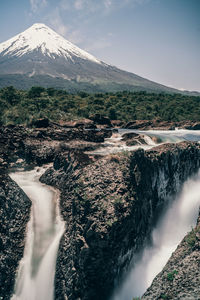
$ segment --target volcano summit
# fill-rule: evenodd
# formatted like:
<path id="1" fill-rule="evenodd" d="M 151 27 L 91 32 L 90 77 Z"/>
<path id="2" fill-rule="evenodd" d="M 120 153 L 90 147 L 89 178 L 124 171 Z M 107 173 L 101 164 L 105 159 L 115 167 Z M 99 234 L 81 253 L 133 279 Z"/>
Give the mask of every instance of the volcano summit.
<path id="1" fill-rule="evenodd" d="M 131 73 L 119 69 L 103 62 L 99 60 L 92 55 L 72 44 L 47 26 L 45 25 L 36 23 L 25 31 L 6 41 L 0 44 L 0 88 L 9 85 L 13 85 L 18 88 L 28 88 L 34 85 L 41 85 L 45 87 L 65 88 L 71 91 L 81 90 L 94 91 L 106 91 L 131 90 L 133 91 L 144 90 L 156 92 L 177 92 L 177 90 L 158 84 Z"/>

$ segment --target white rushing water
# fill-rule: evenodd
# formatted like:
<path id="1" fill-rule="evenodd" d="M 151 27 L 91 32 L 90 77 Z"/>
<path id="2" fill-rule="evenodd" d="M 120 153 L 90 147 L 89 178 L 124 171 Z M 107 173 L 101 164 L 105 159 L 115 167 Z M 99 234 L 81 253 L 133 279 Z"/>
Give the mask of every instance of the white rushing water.
<path id="1" fill-rule="evenodd" d="M 130 270 L 120 285 L 116 290 L 111 300 L 131 300 L 135 297 L 141 296 L 151 284 L 154 278 L 164 267 L 172 253 L 176 248 L 188 231 L 189 232 L 196 224 L 200 202 L 200 170 L 198 175 L 190 179 L 185 182 L 181 191 L 174 201 L 169 206 L 152 232 L 152 245 L 146 246 L 144 250 L 140 253 L 136 259 L 137 263 Z"/>
<path id="2" fill-rule="evenodd" d="M 95 150 L 86 152 L 86 153 L 94 155 L 94 154 L 99 155 L 105 155 L 127 151 L 133 151 L 142 148 L 145 150 L 151 149 L 157 145 L 167 143 L 176 143 L 184 141 L 200 142 L 200 130 L 188 130 L 184 129 L 176 130 L 146 130 L 122 129 L 118 129 L 118 133 L 114 133 L 110 138 L 106 138 L 103 146 Z M 133 133 L 140 134 L 144 137 L 145 145 L 138 141 L 138 145 L 128 146 L 126 145 L 126 141 L 123 140 L 123 134 L 127 133 Z M 157 142 L 156 142 L 151 138 L 157 138 Z"/>
<path id="3" fill-rule="evenodd" d="M 60 239 L 64 231 L 64 224 L 59 214 L 59 209 L 57 201 L 59 196 L 58 192 L 44 184 L 40 183 L 39 178 L 44 171 L 44 168 L 40 168 L 30 171 L 10 173 L 11 178 L 20 186 L 31 200 L 32 202 L 31 217 L 28 224 L 24 254 L 19 266 L 18 274 L 16 279 L 15 290 L 12 300 L 53 300 L 54 288 L 54 281 L 57 252 Z"/>

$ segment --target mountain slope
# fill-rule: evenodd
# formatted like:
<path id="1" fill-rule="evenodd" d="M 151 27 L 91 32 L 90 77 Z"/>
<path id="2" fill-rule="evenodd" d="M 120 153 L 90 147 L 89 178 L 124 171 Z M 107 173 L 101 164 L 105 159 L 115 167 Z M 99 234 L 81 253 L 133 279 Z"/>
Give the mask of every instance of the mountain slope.
<path id="1" fill-rule="evenodd" d="M 99 60 L 87 52 L 82 50 L 65 39 L 44 24 L 35 24 L 28 29 L 5 42 L 0 44 L 0 87 L 12 84 L 19 88 L 28 88 L 39 83 L 45 87 L 51 86 L 76 90 L 80 89 L 85 90 L 93 90 L 93 89 L 105 91 L 113 91 L 126 89 L 131 90 L 142 90 L 162 92 L 178 92 L 178 90 L 166 87 L 148 80 L 129 72 L 123 71 L 113 66 L 107 64 Z"/>

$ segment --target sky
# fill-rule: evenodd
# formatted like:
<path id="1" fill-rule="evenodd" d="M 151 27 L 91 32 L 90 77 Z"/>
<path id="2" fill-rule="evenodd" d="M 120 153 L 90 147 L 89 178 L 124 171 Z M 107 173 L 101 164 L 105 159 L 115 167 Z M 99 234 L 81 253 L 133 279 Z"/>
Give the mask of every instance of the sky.
<path id="1" fill-rule="evenodd" d="M 99 59 L 105 62 L 159 83 L 180 89 L 193 90 L 200 91 L 200 0 L 18 0 L 0 0 L 0 43 L 27 29 L 35 23 L 43 23 L 50 27 L 76 45 L 92 54 Z"/>

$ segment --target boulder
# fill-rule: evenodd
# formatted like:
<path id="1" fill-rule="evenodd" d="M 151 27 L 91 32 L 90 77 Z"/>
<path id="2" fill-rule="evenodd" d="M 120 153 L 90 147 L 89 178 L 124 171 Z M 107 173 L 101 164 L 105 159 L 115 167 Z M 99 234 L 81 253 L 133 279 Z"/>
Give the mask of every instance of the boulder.
<path id="1" fill-rule="evenodd" d="M 143 144 L 147 144 L 144 138 L 144 135 L 135 133 L 131 132 L 133 133 L 127 133 L 122 136 L 122 141 L 126 141 L 126 145 L 129 146 L 139 145 Z"/>
<path id="2" fill-rule="evenodd" d="M 80 119 L 82 120 L 72 121 L 67 122 L 63 122 L 60 124 L 64 127 L 71 128 L 78 128 L 91 129 L 95 129 L 96 127 L 96 125 L 95 125 L 93 120 L 87 119 Z"/>
<path id="3" fill-rule="evenodd" d="M 31 125 L 32 126 L 36 127 L 37 128 L 45 128 L 49 127 L 50 123 L 49 125 L 49 119 L 47 118 L 40 118 L 42 119 L 32 120 Z"/>
<path id="4" fill-rule="evenodd" d="M 104 116 L 100 114 L 96 114 L 90 117 L 90 119 L 94 121 L 95 124 L 100 125 L 106 125 L 110 127 L 112 127 L 111 120 L 107 117 Z"/>

